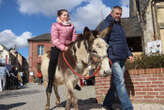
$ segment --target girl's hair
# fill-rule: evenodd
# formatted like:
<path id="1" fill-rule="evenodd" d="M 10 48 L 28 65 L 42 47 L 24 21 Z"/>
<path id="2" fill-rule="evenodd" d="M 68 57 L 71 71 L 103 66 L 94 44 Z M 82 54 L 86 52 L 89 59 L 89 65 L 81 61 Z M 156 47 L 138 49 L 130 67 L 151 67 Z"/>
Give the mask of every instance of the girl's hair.
<path id="1" fill-rule="evenodd" d="M 61 9 L 57 11 L 57 16 L 61 16 L 63 12 L 67 12 L 69 11 L 65 9 Z"/>

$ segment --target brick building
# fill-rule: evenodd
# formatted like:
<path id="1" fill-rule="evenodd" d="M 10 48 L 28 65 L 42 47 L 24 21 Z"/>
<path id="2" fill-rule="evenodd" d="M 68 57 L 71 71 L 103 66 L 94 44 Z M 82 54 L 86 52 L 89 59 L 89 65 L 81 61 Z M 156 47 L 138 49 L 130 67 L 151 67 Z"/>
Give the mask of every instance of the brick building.
<path id="1" fill-rule="evenodd" d="M 36 72 L 38 67 L 41 62 L 41 54 L 42 56 L 45 52 L 49 51 L 52 45 L 51 45 L 50 41 L 51 37 L 50 39 L 50 34 L 46 33 L 48 34 L 44 34 L 31 38 L 32 39 L 28 39 L 29 47 L 29 71 L 34 73 Z"/>

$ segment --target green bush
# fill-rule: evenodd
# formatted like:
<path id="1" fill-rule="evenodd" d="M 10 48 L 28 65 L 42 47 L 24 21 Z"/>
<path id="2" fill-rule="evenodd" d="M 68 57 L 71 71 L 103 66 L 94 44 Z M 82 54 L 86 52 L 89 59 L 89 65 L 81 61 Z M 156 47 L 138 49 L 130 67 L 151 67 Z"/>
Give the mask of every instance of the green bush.
<path id="1" fill-rule="evenodd" d="M 138 57 L 134 57 L 134 62 L 130 63 L 132 62 L 127 61 L 126 64 L 126 68 L 129 69 L 138 69 L 153 68 L 159 68 L 164 67 L 164 55 L 158 55 L 150 56 L 142 55 Z"/>

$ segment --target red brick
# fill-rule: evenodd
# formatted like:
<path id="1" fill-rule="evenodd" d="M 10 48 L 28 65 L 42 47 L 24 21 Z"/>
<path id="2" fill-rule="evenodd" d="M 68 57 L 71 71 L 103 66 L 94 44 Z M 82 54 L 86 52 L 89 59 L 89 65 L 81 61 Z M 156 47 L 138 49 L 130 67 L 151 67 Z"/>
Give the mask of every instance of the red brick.
<path id="1" fill-rule="evenodd" d="M 164 82 L 164 77 L 160 77 L 160 78 L 157 79 L 159 80 L 163 80 Z"/>
<path id="2" fill-rule="evenodd" d="M 164 91 L 164 88 L 155 88 L 154 91 Z"/>
<path id="3" fill-rule="evenodd" d="M 160 93 L 156 92 L 147 92 L 147 95 L 158 95 Z"/>
<path id="4" fill-rule="evenodd" d="M 155 96 L 158 98 L 164 99 L 164 96 Z"/>
<path id="5" fill-rule="evenodd" d="M 153 91 L 153 89 L 151 88 L 143 88 L 143 91 Z"/>
<path id="6" fill-rule="evenodd" d="M 152 77 L 164 77 L 164 74 L 155 74 L 157 75 L 152 75 Z"/>
<path id="7" fill-rule="evenodd" d="M 148 86 L 145 85 L 136 85 L 135 88 L 144 88 Z"/>
<path id="8" fill-rule="evenodd" d="M 159 92 L 159 95 L 164 95 L 164 92 Z"/>
<path id="9" fill-rule="evenodd" d="M 146 95 L 146 92 L 136 92 L 135 95 Z"/>
<path id="10" fill-rule="evenodd" d="M 146 81 L 145 78 L 139 78 L 141 79 L 138 78 L 133 80 L 136 81 Z"/>
<path id="11" fill-rule="evenodd" d="M 143 96 L 134 96 L 135 99 L 143 99 L 145 97 Z"/>
<path id="12" fill-rule="evenodd" d="M 152 84 L 164 84 L 164 81 L 152 81 Z"/>
<path id="13" fill-rule="evenodd" d="M 146 87 L 151 88 L 155 88 L 160 86 L 157 85 L 146 85 Z"/>
<path id="14" fill-rule="evenodd" d="M 146 78 L 147 81 L 151 81 L 158 80 L 158 78 Z"/>
<path id="15" fill-rule="evenodd" d="M 155 98 L 155 96 L 144 96 L 144 98 L 149 98 L 147 99 L 151 98 Z"/>
<path id="16" fill-rule="evenodd" d="M 164 89 L 164 85 L 158 85 L 158 87 L 162 88 L 163 87 Z"/>

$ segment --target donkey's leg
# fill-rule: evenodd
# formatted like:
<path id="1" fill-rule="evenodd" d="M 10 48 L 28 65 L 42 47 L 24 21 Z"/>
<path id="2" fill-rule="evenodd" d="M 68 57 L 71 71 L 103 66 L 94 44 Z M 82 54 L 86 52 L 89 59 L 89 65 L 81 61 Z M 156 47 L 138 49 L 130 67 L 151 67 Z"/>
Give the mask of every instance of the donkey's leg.
<path id="1" fill-rule="evenodd" d="M 46 108 L 45 110 L 49 110 L 50 106 L 50 99 L 51 93 L 50 92 L 46 92 L 47 101 Z"/>
<path id="2" fill-rule="evenodd" d="M 56 105 L 57 107 L 60 103 L 60 97 L 58 93 L 58 89 L 57 84 L 54 84 L 54 93 L 56 97 Z"/>
<path id="3" fill-rule="evenodd" d="M 67 85 L 68 90 L 67 95 L 67 101 L 66 106 L 66 110 L 70 110 L 70 104 L 72 103 L 74 107 L 74 110 L 78 110 L 78 102 L 77 104 L 78 101 L 74 92 L 73 85 L 74 84 L 69 84 L 71 85 Z"/>
<path id="4" fill-rule="evenodd" d="M 69 89 L 67 89 L 67 98 L 65 110 L 70 110 L 71 100 L 72 100 L 71 93 Z"/>
<path id="5" fill-rule="evenodd" d="M 74 89 L 71 91 L 72 103 L 74 107 L 74 110 L 78 110 L 78 100 L 75 94 Z"/>

